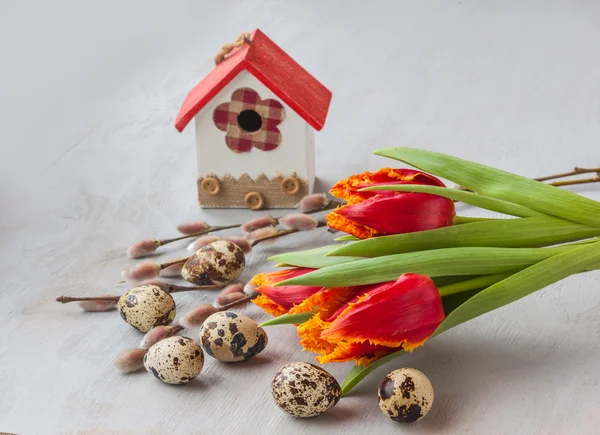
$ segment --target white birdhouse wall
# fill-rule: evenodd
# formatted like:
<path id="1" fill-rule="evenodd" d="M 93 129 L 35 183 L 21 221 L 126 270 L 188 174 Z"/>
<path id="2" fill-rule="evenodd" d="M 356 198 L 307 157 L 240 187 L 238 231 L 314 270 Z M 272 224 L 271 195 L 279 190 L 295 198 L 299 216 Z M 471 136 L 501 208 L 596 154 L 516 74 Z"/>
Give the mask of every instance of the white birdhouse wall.
<path id="1" fill-rule="evenodd" d="M 311 193 L 314 181 L 314 136 L 312 128 L 285 103 L 248 72 L 242 71 L 214 98 L 207 104 L 195 118 L 197 152 L 198 160 L 198 176 L 203 177 L 214 174 L 218 177 L 230 176 L 237 179 L 245 174 L 254 180 L 263 175 L 270 179 L 280 175 L 284 177 L 294 174 L 300 179 L 308 183 Z M 251 100 L 255 110 L 244 110 L 241 105 L 244 98 Z M 257 111 L 263 116 L 258 118 Z"/>

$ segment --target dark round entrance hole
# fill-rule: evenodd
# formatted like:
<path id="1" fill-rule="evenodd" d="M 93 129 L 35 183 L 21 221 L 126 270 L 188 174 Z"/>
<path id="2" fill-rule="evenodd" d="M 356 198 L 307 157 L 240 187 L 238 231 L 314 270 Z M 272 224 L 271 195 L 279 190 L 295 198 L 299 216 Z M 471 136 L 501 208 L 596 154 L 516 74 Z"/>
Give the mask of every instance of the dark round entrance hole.
<path id="1" fill-rule="evenodd" d="M 255 132 L 259 130 L 262 126 L 262 117 L 256 111 L 252 110 L 244 110 L 239 113 L 237 120 L 239 127 L 247 132 Z"/>

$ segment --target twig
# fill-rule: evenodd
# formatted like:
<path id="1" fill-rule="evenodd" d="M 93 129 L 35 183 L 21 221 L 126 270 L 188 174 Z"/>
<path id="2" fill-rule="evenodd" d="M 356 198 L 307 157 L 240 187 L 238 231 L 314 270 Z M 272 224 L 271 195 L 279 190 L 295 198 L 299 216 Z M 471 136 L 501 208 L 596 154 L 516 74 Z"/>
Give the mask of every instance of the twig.
<path id="1" fill-rule="evenodd" d="M 221 306 L 217 308 L 217 311 L 226 311 L 226 310 L 235 306 L 239 304 L 242 304 L 250 301 L 259 295 L 258 291 L 253 293 L 249 295 L 228 304 Z"/>
<path id="2" fill-rule="evenodd" d="M 557 181 L 559 182 L 548 183 L 556 187 L 563 186 L 592 183 L 599 182 L 600 182 L 600 175 L 595 177 L 591 178 L 575 180 Z"/>
<path id="3" fill-rule="evenodd" d="M 118 301 L 120 298 L 120 296 L 93 297 L 76 297 L 64 296 L 56 297 L 56 301 L 60 303 L 65 303 L 85 301 Z"/>
<path id="4" fill-rule="evenodd" d="M 593 183 L 600 182 L 600 168 L 583 168 L 575 167 L 573 171 L 537 178 L 533 179 L 540 182 L 577 175 L 589 173 L 595 173 L 596 177 L 574 180 L 556 181 L 546 184 L 558 187 L 572 185 Z M 470 192 L 473 191 L 463 186 L 458 185 L 454 188 L 461 190 Z M 455 200 L 454 200 L 454 202 L 460 202 Z"/>
<path id="5" fill-rule="evenodd" d="M 591 173 L 595 173 L 600 176 L 600 167 L 596 168 L 585 168 L 575 167 L 573 171 L 543 177 L 535 178 L 536 181 L 545 181 L 554 179 L 567 177 L 582 174 Z M 556 184 L 550 183 L 554 185 Z"/>
<path id="6" fill-rule="evenodd" d="M 168 283 L 164 283 L 165 288 L 162 290 L 166 290 L 169 293 L 173 293 L 191 291 L 200 290 L 219 289 L 223 286 L 210 285 L 188 286 L 184 286 L 173 284 Z M 56 298 L 56 301 L 60 303 L 65 303 L 85 301 L 118 301 L 121 296 L 109 296 L 87 297 L 81 297 L 61 296 Z"/>
<path id="7" fill-rule="evenodd" d="M 190 257 L 189 256 L 187 257 L 183 257 L 163 263 L 160 263 L 159 265 L 161 270 L 162 270 L 170 266 L 181 263 L 185 263 Z"/>
<path id="8" fill-rule="evenodd" d="M 156 240 L 157 248 L 165 245 L 169 243 L 193 237 L 197 237 L 203 235 L 213 232 L 219 231 L 236 228 L 242 224 L 232 224 L 234 225 L 220 226 L 212 226 L 205 230 L 198 232 L 192 234 L 179 236 L 174 238 Z"/>
<path id="9" fill-rule="evenodd" d="M 298 229 L 288 229 L 286 230 L 279 230 L 277 233 L 262 237 L 252 241 L 251 246 L 253 247 L 259 243 L 263 241 L 276 238 L 290 234 L 296 233 L 302 231 Z M 326 226 L 326 222 L 319 222 L 316 228 L 318 228 Z"/>
<path id="10" fill-rule="evenodd" d="M 235 224 L 223 226 L 212 226 L 205 230 L 198 232 L 186 235 L 179 236 L 174 238 L 160 239 L 155 241 L 157 248 L 165 245 L 169 243 L 190 238 L 197 237 L 214 232 L 230 229 L 239 228 L 244 223 L 241 224 Z M 343 203 L 339 202 L 341 201 L 331 200 L 326 206 L 321 208 L 304 212 L 302 213 L 308 215 L 318 213 L 324 211 L 333 209 L 337 207 Z M 278 220 L 282 217 L 277 217 L 276 220 Z M 177 262 L 169 264 L 167 265 L 175 264 Z"/>

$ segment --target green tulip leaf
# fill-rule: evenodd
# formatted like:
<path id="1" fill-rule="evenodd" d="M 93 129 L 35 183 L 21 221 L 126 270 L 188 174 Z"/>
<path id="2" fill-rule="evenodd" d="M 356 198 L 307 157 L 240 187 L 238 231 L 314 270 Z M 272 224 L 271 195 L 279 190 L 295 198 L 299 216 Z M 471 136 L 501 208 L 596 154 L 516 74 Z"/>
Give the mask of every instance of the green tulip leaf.
<path id="1" fill-rule="evenodd" d="M 303 323 L 311 318 L 315 314 L 311 312 L 305 312 L 307 313 L 288 314 L 284 314 L 264 322 L 259 325 L 261 327 L 278 325 L 291 324 L 299 324 Z"/>
<path id="2" fill-rule="evenodd" d="M 346 235 L 338 237 L 333 240 L 337 241 L 352 241 L 361 240 L 357 237 L 349 234 L 346 234 Z"/>
<path id="3" fill-rule="evenodd" d="M 328 258 L 354 258 L 354 261 L 325 267 L 315 271 L 280 282 L 275 285 L 299 285 L 337 287 L 395 281 L 401 275 L 405 273 L 417 273 L 432 277 L 447 276 L 496 274 L 512 272 L 519 270 L 557 254 L 573 248 L 568 246 L 548 248 L 508 248 L 470 247 L 448 248 L 383 256 L 363 259 L 354 257 L 324 257 Z"/>
<path id="4" fill-rule="evenodd" d="M 376 151 L 376 154 L 402 161 L 414 167 L 437 176 L 443 177 L 467 188 L 479 194 L 507 201 L 550 215 L 592 226 L 600 226 L 600 202 L 595 201 L 568 191 L 524 177 L 483 165 L 443 154 L 419 149 L 401 147 L 399 148 L 388 148 Z"/>
<path id="5" fill-rule="evenodd" d="M 548 216 L 545 214 L 514 203 L 495 198 L 458 189 L 446 188 L 438 186 L 416 185 L 382 185 L 380 186 L 366 187 L 360 190 L 368 191 L 371 190 L 398 191 L 420 193 L 427 193 L 458 201 L 484 209 L 512 216 L 521 217 Z"/>
<path id="6" fill-rule="evenodd" d="M 536 291 L 572 275 L 585 271 L 588 267 L 593 266 L 600 261 L 600 243 L 596 242 L 572 248 L 533 265 L 504 279 L 480 292 L 455 310 L 443 321 L 434 334 L 437 335 L 457 325 L 522 298 Z"/>
<path id="7" fill-rule="evenodd" d="M 285 253 L 276 255 L 269 258 L 269 260 L 282 264 L 298 267 L 315 268 L 319 268 L 346 263 L 360 259 L 356 257 L 326 257 L 325 254 L 340 246 L 338 245 L 329 245 L 309 250 Z"/>
<path id="8" fill-rule="evenodd" d="M 540 247 L 569 242 L 600 235 L 600 227 L 592 227 L 553 217 L 548 216 L 511 219 L 505 219 L 468 223 L 425 231 L 372 238 L 341 246 L 326 253 L 325 256 L 348 256 L 373 257 L 451 247 L 509 247 L 513 248 L 528 247 Z"/>
<path id="9" fill-rule="evenodd" d="M 477 291 L 449 314 L 436 330 L 432 338 L 450 329 L 476 317 L 520 299 L 534 292 L 574 274 L 600 267 L 600 243 L 596 242 L 575 247 L 533 265 L 502 280 L 480 291 Z M 342 383 L 342 396 L 346 395 L 363 379 L 375 369 L 407 352 L 400 350 L 396 352 L 378 360 L 366 367 L 358 365 L 351 370 Z M 450 296 L 458 298 L 459 303 L 461 294 Z"/>

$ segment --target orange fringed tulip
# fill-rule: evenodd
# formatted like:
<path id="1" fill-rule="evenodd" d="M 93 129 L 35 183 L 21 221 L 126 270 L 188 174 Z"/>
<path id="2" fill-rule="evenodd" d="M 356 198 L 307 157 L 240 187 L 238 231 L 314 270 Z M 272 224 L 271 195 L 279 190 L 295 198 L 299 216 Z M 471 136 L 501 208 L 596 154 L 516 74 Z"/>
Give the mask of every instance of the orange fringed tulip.
<path id="1" fill-rule="evenodd" d="M 296 308 L 310 307 L 318 303 L 318 312 L 309 320 L 298 326 L 298 332 L 302 346 L 306 349 L 320 354 L 316 359 L 322 363 L 354 360 L 359 364 L 367 365 L 371 362 L 385 355 L 401 349 L 410 351 L 424 343 L 444 319 L 444 312 L 439 292 L 431 279 L 423 275 L 411 274 L 404 274 L 396 282 L 342 289 L 324 289 L 316 293 Z M 345 303 L 339 300 L 347 298 Z"/>
<path id="2" fill-rule="evenodd" d="M 329 192 L 336 197 L 346 200 L 348 204 L 337 209 L 327 215 L 327 223 L 332 228 L 346 232 L 362 239 L 384 235 L 406 233 L 433 229 L 452 225 L 455 214 L 455 207 L 451 200 L 434 195 L 393 191 L 358 191 L 363 187 L 388 184 L 419 184 L 445 187 L 441 181 L 430 175 L 416 170 L 384 168 L 374 173 L 367 172 L 350 177 L 337 183 Z"/>
<path id="3" fill-rule="evenodd" d="M 388 191 L 359 191 L 359 189 L 376 185 L 403 184 L 416 184 L 446 187 L 440 180 L 433 176 L 420 171 L 409 169 L 399 169 L 383 168 L 374 173 L 368 172 L 356 174 L 338 182 L 331 188 L 330 193 L 334 196 L 344 200 L 349 204 L 353 204 L 358 203 L 377 195 L 392 196 L 398 192 Z"/>
<path id="4" fill-rule="evenodd" d="M 275 287 L 276 283 L 301 275 L 311 272 L 316 269 L 306 268 L 292 268 L 275 272 L 259 274 L 254 277 L 250 283 L 256 287 L 256 291 L 261 294 L 252 301 L 258 306 L 268 313 L 274 316 L 285 314 L 296 305 L 301 303 L 314 294 L 322 289 L 322 287 L 294 286 L 283 286 Z"/>

